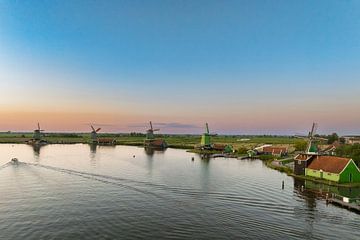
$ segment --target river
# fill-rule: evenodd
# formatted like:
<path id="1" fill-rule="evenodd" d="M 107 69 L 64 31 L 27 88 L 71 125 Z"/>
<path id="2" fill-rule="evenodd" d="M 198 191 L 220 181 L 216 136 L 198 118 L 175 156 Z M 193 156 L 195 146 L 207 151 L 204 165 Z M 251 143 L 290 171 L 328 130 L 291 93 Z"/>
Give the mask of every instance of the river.
<path id="1" fill-rule="evenodd" d="M 308 184 L 296 181 L 287 175 L 268 168 L 259 160 L 239 160 L 222 158 L 203 160 L 196 155 L 182 150 L 168 149 L 164 152 L 146 152 L 143 148 L 127 146 L 105 147 L 91 147 L 85 144 L 63 145 L 48 145 L 35 150 L 29 145 L 0 144 L 0 184 L 0 239 L 360 239 L 360 215 L 332 205 L 327 205 L 318 190 L 307 189 Z M 17 165 L 7 164 L 14 156 L 21 162 Z M 282 190 L 282 180 L 286 184 Z"/>

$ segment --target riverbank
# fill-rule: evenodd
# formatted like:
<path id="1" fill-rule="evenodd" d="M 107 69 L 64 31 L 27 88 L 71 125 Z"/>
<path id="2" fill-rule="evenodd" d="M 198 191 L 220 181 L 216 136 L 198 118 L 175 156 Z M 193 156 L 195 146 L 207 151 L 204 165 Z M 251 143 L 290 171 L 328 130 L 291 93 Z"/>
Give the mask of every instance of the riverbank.
<path id="1" fill-rule="evenodd" d="M 233 146 L 234 150 L 238 151 L 239 149 L 243 151 L 247 149 L 252 149 L 257 146 L 264 144 L 269 144 L 288 147 L 290 152 L 294 150 L 294 144 L 300 140 L 289 136 L 233 136 L 219 135 L 212 137 L 212 142 L 220 144 L 228 144 Z M 90 139 L 90 133 L 46 133 L 43 138 L 50 144 L 66 144 L 85 143 L 89 143 Z M 167 135 L 158 135 L 159 138 L 163 138 L 171 148 L 184 149 L 191 150 L 189 149 L 194 149 L 194 146 L 200 143 L 201 135 Z M 141 134 L 98 134 L 99 138 L 112 138 L 116 140 L 116 145 L 143 146 L 145 135 Z M 0 133 L 0 143 L 25 143 L 32 138 L 32 133 Z"/>

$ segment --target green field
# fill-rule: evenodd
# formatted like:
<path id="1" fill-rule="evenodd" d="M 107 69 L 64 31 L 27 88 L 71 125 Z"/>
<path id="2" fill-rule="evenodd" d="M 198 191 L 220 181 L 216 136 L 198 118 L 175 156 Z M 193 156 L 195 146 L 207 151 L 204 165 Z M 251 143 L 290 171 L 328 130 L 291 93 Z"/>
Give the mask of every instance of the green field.
<path id="1" fill-rule="evenodd" d="M 226 144 L 231 144 L 235 150 L 242 148 L 250 149 L 263 144 L 269 144 L 289 146 L 291 148 L 295 142 L 300 140 L 293 137 L 283 136 L 224 136 L 220 135 L 218 136 L 214 136 L 210 139 L 213 143 Z M 90 134 L 86 133 L 46 133 L 43 138 L 51 144 L 59 144 L 88 143 L 90 139 Z M 195 145 L 199 144 L 201 136 L 199 135 L 158 135 L 158 137 L 164 138 L 168 144 L 169 147 L 188 149 L 193 149 Z M 99 134 L 98 137 L 115 138 L 118 145 L 134 145 L 139 146 L 143 145 L 144 135 L 140 134 Z M 0 143 L 24 143 L 32 138 L 32 133 L 0 133 Z M 240 139 L 250 139 L 244 141 Z"/>

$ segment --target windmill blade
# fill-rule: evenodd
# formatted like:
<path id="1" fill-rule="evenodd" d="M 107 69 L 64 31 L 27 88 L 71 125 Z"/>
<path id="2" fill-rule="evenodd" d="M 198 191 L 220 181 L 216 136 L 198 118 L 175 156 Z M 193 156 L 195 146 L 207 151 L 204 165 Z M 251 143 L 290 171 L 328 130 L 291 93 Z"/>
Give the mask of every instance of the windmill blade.
<path id="1" fill-rule="evenodd" d="M 40 131 L 41 130 L 39 122 L 38 123 L 38 130 Z"/>
<path id="2" fill-rule="evenodd" d="M 91 125 L 92 130 L 95 132 L 96 132 L 95 128 Z"/>
<path id="3" fill-rule="evenodd" d="M 102 129 L 100 128 L 99 128 L 94 131 L 97 132 L 98 132 Z"/>
<path id="4" fill-rule="evenodd" d="M 206 123 L 206 129 L 205 129 L 207 134 L 209 134 L 209 130 L 208 123 Z"/>
<path id="5" fill-rule="evenodd" d="M 150 123 L 150 130 L 153 130 L 153 126 L 151 120 Z"/>
<path id="6" fill-rule="evenodd" d="M 314 136 L 317 129 L 317 125 L 318 127 L 317 123 L 314 122 L 312 126 L 312 127 L 311 131 L 309 135 L 311 136 L 309 137 L 313 137 Z"/>

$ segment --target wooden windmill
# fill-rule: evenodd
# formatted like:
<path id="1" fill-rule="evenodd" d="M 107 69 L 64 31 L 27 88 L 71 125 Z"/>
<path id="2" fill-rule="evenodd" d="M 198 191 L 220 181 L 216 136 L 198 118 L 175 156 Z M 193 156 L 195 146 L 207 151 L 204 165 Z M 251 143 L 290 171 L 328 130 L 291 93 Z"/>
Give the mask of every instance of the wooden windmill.
<path id="1" fill-rule="evenodd" d="M 167 148 L 167 144 L 164 139 L 155 138 L 154 132 L 160 131 L 160 129 L 154 129 L 151 120 L 150 122 L 150 127 L 146 132 L 146 137 L 144 141 L 144 146 L 147 147 L 160 149 L 164 149 Z"/>
<path id="2" fill-rule="evenodd" d="M 154 132 L 159 131 L 161 130 L 159 129 L 153 129 L 153 126 L 151 120 L 150 123 L 150 127 L 146 132 L 146 139 L 153 140 L 151 139 L 155 139 L 155 137 Z"/>
<path id="3" fill-rule="evenodd" d="M 42 134 L 43 136 L 42 132 L 45 130 L 42 130 L 39 123 L 38 124 L 38 128 L 34 130 L 33 139 L 36 141 L 41 141 L 42 139 Z"/>
<path id="4" fill-rule="evenodd" d="M 91 140 L 93 143 L 97 143 L 98 141 L 98 135 L 97 133 L 102 129 L 100 128 L 95 129 L 91 124 L 91 130 L 92 128 L 91 135 Z"/>
<path id="5" fill-rule="evenodd" d="M 106 145 L 115 145 L 116 143 L 116 139 L 112 138 L 102 138 L 98 137 L 98 133 L 101 129 L 100 127 L 96 129 L 91 125 L 91 130 L 92 128 L 91 134 L 91 138 L 90 142 L 91 144 Z"/>
<path id="6" fill-rule="evenodd" d="M 312 127 L 307 137 L 297 136 L 296 137 L 305 139 L 308 143 L 305 152 L 307 154 L 313 155 L 319 153 L 319 150 L 317 144 L 320 141 L 326 141 L 327 139 L 315 136 L 318 126 L 318 124 L 314 122 L 312 125 Z"/>

